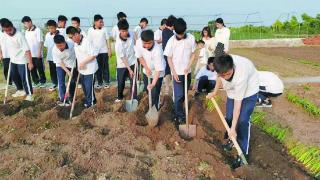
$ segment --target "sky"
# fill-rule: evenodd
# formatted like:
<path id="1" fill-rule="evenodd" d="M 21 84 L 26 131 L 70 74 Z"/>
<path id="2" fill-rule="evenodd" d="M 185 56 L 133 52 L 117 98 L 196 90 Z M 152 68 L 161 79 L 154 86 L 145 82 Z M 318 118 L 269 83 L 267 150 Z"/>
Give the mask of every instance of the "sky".
<path id="1" fill-rule="evenodd" d="M 91 23 L 93 15 L 98 13 L 105 17 L 115 17 L 118 11 L 123 11 L 128 15 L 130 24 L 137 25 L 140 17 L 148 16 L 152 24 L 155 26 L 160 23 L 161 17 L 166 17 L 171 14 L 184 17 L 189 25 L 196 27 L 218 17 L 222 17 L 229 26 L 243 25 L 247 18 L 247 22 L 256 22 L 255 24 L 271 25 L 277 19 L 286 20 L 288 14 L 299 16 L 305 12 L 313 16 L 320 12 L 320 0 L 266 0 L 262 1 L 258 0 L 185 0 L 160 0 L 162 1 L 149 0 L 64 0 L 44 1 L 46 0 L 0 0 L 0 17 L 5 17 L 12 19 L 20 20 L 23 16 L 28 15 L 33 19 L 44 18 L 56 18 L 60 13 L 69 17 L 76 16 L 90 18 L 82 21 L 84 25 Z M 105 20 L 106 26 L 110 26 L 116 22 L 116 19 L 106 18 Z M 256 13 L 251 15 L 247 17 L 248 13 Z M 151 18 L 149 16 L 159 16 Z"/>

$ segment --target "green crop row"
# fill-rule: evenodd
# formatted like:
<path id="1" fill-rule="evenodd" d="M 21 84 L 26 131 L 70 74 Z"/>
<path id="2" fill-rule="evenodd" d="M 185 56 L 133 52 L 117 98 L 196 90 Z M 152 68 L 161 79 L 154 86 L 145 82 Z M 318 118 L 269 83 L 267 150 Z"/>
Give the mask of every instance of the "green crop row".
<path id="1" fill-rule="evenodd" d="M 291 102 L 304 108 L 307 112 L 316 117 L 320 117 L 320 108 L 309 100 L 304 98 L 300 97 L 297 95 L 291 92 L 288 92 L 287 95 L 287 99 Z"/>

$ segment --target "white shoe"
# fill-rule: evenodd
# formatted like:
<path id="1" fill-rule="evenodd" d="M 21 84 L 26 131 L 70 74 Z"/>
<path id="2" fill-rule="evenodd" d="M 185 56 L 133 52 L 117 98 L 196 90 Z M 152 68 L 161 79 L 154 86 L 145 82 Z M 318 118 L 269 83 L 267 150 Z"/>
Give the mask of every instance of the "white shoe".
<path id="1" fill-rule="evenodd" d="M 19 90 L 17 91 L 15 92 L 17 93 L 12 94 L 12 97 L 17 98 L 18 97 L 22 97 L 26 95 L 25 91 L 23 90 Z"/>
<path id="2" fill-rule="evenodd" d="M 110 87 L 110 85 L 109 84 L 105 84 L 104 87 L 104 89 L 109 89 Z"/>
<path id="3" fill-rule="evenodd" d="M 54 85 L 48 89 L 50 92 L 55 91 L 57 87 L 58 86 Z"/>
<path id="4" fill-rule="evenodd" d="M 27 101 L 31 101 L 30 102 L 34 101 L 34 99 L 32 95 L 26 95 L 28 96 L 24 99 Z"/>
<path id="5" fill-rule="evenodd" d="M 82 88 L 82 85 L 78 84 L 77 88 L 80 89 Z"/>
<path id="6" fill-rule="evenodd" d="M 45 88 L 46 86 L 46 84 L 44 83 L 40 83 L 39 88 Z"/>
<path id="7" fill-rule="evenodd" d="M 118 103 L 122 101 L 121 99 L 117 99 L 116 98 L 115 103 Z"/>

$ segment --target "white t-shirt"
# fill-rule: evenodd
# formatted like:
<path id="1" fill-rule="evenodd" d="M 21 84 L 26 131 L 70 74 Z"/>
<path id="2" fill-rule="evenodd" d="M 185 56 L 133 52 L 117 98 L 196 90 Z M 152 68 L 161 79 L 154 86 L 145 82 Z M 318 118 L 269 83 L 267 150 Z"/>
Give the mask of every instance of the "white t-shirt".
<path id="1" fill-rule="evenodd" d="M 43 38 L 41 29 L 35 26 L 30 29 L 32 30 L 26 30 L 25 32 L 25 36 L 27 41 L 30 48 L 31 53 L 32 57 L 38 57 L 40 45 L 41 42 L 43 42 Z"/>
<path id="2" fill-rule="evenodd" d="M 152 76 L 154 76 L 156 71 L 160 71 L 160 77 L 164 77 L 166 64 L 163 54 L 162 46 L 158 45 L 160 44 L 155 43 L 152 49 L 150 50 L 143 48 L 143 43 L 142 45 L 141 37 L 136 43 L 135 53 L 137 58 L 143 58 L 148 66 L 152 73 Z M 146 74 L 145 68 L 143 68 L 143 73 Z"/>
<path id="3" fill-rule="evenodd" d="M 214 80 L 214 82 L 217 78 L 217 73 L 215 71 L 213 72 L 207 69 L 207 66 L 205 66 L 201 68 L 197 74 L 195 78 L 197 80 L 201 79 L 200 78 L 200 77 L 207 76 L 208 78 L 208 80 Z"/>
<path id="4" fill-rule="evenodd" d="M 87 38 L 90 40 L 94 47 L 95 48 L 99 50 L 99 54 L 104 53 L 108 53 L 107 41 L 109 40 L 109 37 L 107 29 L 104 27 L 100 29 L 96 29 L 92 27 L 91 26 L 88 30 L 87 34 Z"/>
<path id="5" fill-rule="evenodd" d="M 116 40 L 119 35 L 119 29 L 117 25 L 114 25 L 111 32 L 111 35 L 114 40 Z"/>
<path id="6" fill-rule="evenodd" d="M 54 36 L 58 34 L 62 35 L 64 34 L 60 34 L 60 31 L 57 32 L 59 33 L 53 34 L 52 34 L 49 32 L 46 34 L 44 43 L 44 47 L 48 48 L 47 49 L 47 55 L 46 59 L 49 61 L 53 61 L 52 56 L 52 50 L 55 45 L 54 40 Z"/>
<path id="7" fill-rule="evenodd" d="M 91 42 L 87 38 L 83 37 L 81 42 L 79 43 L 81 44 L 74 43 L 74 47 L 75 53 L 77 60 L 78 66 L 84 60 L 90 56 L 97 56 L 98 54 L 98 50 L 94 48 L 94 47 Z M 98 67 L 97 60 L 95 59 L 90 62 L 86 64 L 86 68 L 83 70 L 79 70 L 80 74 L 84 75 L 88 75 L 93 74 L 98 70 Z"/>
<path id="8" fill-rule="evenodd" d="M 265 71 L 260 71 L 258 72 L 259 76 L 259 86 L 263 86 L 267 89 L 265 90 L 261 90 L 259 91 L 264 91 L 270 93 L 276 94 L 283 93 L 284 87 L 284 85 L 280 78 L 275 74 L 271 72 Z"/>
<path id="9" fill-rule="evenodd" d="M 158 28 L 154 33 L 154 40 L 157 41 L 161 40 L 162 38 L 162 30 Z M 161 42 L 160 45 L 162 44 Z"/>
<path id="10" fill-rule="evenodd" d="M 227 96 L 232 99 L 237 100 L 242 100 L 255 94 L 259 91 L 259 77 L 258 72 L 252 62 L 248 59 L 244 57 L 236 55 L 231 55 L 235 66 L 233 78 L 230 82 L 222 78 L 221 79 L 223 86 L 227 93 Z"/>
<path id="11" fill-rule="evenodd" d="M 135 35 L 135 37 L 136 35 L 138 40 L 141 36 L 141 34 L 142 30 L 140 26 L 139 25 L 135 27 L 133 31 Z"/>
<path id="12" fill-rule="evenodd" d="M 13 63 L 18 64 L 27 64 L 28 62 L 28 58 L 26 55 L 26 51 L 28 51 L 30 50 L 27 42 L 24 35 L 21 32 L 17 31 L 16 32 L 13 36 L 9 36 L 8 34 L 4 34 L 5 38 L 5 42 L 7 47 L 11 47 L 7 49 L 10 57 L 10 61 Z"/>
<path id="13" fill-rule="evenodd" d="M 175 35 L 170 38 L 167 43 L 164 53 L 164 55 L 168 57 L 172 57 L 173 64 L 177 75 L 184 75 L 184 71 L 187 67 L 191 59 L 191 55 L 195 52 L 196 46 L 195 40 L 194 36 L 188 33 L 186 39 L 178 40 L 177 40 Z"/>
<path id="14" fill-rule="evenodd" d="M 59 28 L 58 26 L 57 30 L 58 30 L 60 35 L 63 35 L 66 39 L 68 37 L 66 33 L 66 28 Z"/>
<path id="15" fill-rule="evenodd" d="M 214 51 L 217 45 L 217 43 L 215 37 L 212 37 L 208 39 L 203 38 L 201 39 L 205 42 L 205 46 L 207 57 L 213 57 L 214 55 Z M 209 50 L 209 48 L 211 49 L 213 50 Z"/>
<path id="16" fill-rule="evenodd" d="M 76 57 L 74 49 L 74 43 L 68 42 L 67 41 L 66 47 L 67 48 L 62 51 L 60 51 L 56 46 L 56 45 L 54 46 L 52 51 L 53 61 L 56 65 L 57 67 L 61 67 L 61 65 L 59 65 L 63 62 L 67 68 L 72 68 L 76 67 Z"/>
<path id="17" fill-rule="evenodd" d="M 134 47 L 135 49 L 134 42 L 134 38 L 131 32 L 130 35 L 126 41 L 121 40 L 120 37 L 117 37 L 115 45 L 115 50 L 117 61 L 117 68 L 126 68 L 126 67 L 121 58 L 126 58 L 128 61 L 129 66 L 134 65 L 136 61 L 135 52 Z"/>
<path id="18" fill-rule="evenodd" d="M 5 40 L 6 42 L 5 37 L 5 33 L 4 33 L 0 31 L 0 49 L 2 53 L 3 58 L 10 58 L 7 46 L 7 42 L 6 44 Z"/>
<path id="19" fill-rule="evenodd" d="M 208 57 L 207 56 L 206 50 L 207 49 L 203 48 L 201 50 L 200 48 L 199 59 L 200 60 L 198 60 L 200 64 L 207 64 Z"/>
<path id="20" fill-rule="evenodd" d="M 221 28 L 223 29 L 217 29 L 215 33 L 215 38 L 217 43 L 219 42 L 224 44 L 224 47 L 225 51 L 229 51 L 229 44 L 230 32 L 229 28 L 225 27 Z"/>

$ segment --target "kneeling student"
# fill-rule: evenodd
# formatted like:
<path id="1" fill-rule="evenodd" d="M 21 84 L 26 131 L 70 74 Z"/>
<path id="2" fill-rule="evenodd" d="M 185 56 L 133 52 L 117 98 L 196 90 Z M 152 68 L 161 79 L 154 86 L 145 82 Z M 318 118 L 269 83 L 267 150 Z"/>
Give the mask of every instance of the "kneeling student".
<path id="1" fill-rule="evenodd" d="M 210 93 L 215 87 L 217 77 L 217 73 L 214 70 L 214 57 L 210 57 L 207 62 L 207 64 L 206 66 L 201 68 L 194 79 L 196 80 L 193 86 L 193 90 L 196 90 L 195 96 L 203 92 L 204 89 L 207 92 L 205 93 Z"/>
<path id="2" fill-rule="evenodd" d="M 154 104 L 155 106 L 159 111 L 159 101 L 161 89 L 163 78 L 165 74 L 165 69 L 166 63 L 164 59 L 162 47 L 157 43 L 155 42 L 154 38 L 154 34 L 152 30 L 146 30 L 141 33 L 141 39 L 138 40 L 136 44 L 136 56 L 143 67 L 144 79 L 144 83 L 145 91 L 148 90 L 148 94 L 151 90 L 152 103 L 152 107 Z M 150 83 L 149 85 L 148 78 L 150 78 Z"/>
<path id="3" fill-rule="evenodd" d="M 77 76 L 78 75 L 76 67 L 76 58 L 73 43 L 65 40 L 64 36 L 60 35 L 56 35 L 54 36 L 54 40 L 55 46 L 53 47 L 52 54 L 52 55 L 54 63 L 55 61 L 58 80 L 59 98 L 59 102 L 57 103 L 61 106 L 63 102 L 65 97 L 66 92 L 65 79 L 66 73 L 71 79 L 70 85 L 69 89 L 70 95 L 66 101 L 66 106 L 70 105 L 73 99 L 75 88 Z"/>
<path id="4" fill-rule="evenodd" d="M 272 103 L 271 102 L 270 97 L 277 97 L 281 95 L 282 95 L 284 88 L 283 82 L 281 80 L 277 75 L 271 72 L 265 71 L 260 71 L 258 72 L 259 76 L 259 87 L 258 100 L 256 106 L 259 107 L 272 107 Z"/>
<path id="5" fill-rule="evenodd" d="M 211 98 L 216 96 L 221 84 L 223 85 L 223 89 L 225 89 L 227 94 L 226 113 L 226 119 L 230 127 L 229 137 L 233 137 L 236 138 L 242 151 L 245 156 L 248 156 L 249 150 L 250 130 L 251 126 L 250 122 L 250 118 L 254 110 L 257 99 L 257 94 L 259 90 L 259 86 L 258 73 L 255 67 L 251 61 L 247 58 L 235 55 L 223 55 L 218 57 L 214 61 L 214 68 L 218 75 L 217 83 L 213 93 L 211 93 L 206 97 Z M 237 168 L 243 164 L 240 157 L 238 155 L 232 167 Z M 232 146 L 231 140 L 225 145 L 225 150 L 231 150 Z"/>
<path id="6" fill-rule="evenodd" d="M 78 66 L 78 70 L 80 74 L 81 83 L 82 85 L 83 91 L 85 95 L 85 101 L 84 105 L 86 109 L 87 108 L 91 107 L 96 104 L 96 99 L 94 89 L 94 84 L 95 74 L 98 69 L 98 66 L 96 58 L 98 54 L 98 50 L 94 48 L 90 41 L 84 37 L 80 34 L 79 30 L 73 27 L 68 27 L 67 30 L 69 38 L 73 40 L 75 44 L 74 43 L 74 48 Z"/>

